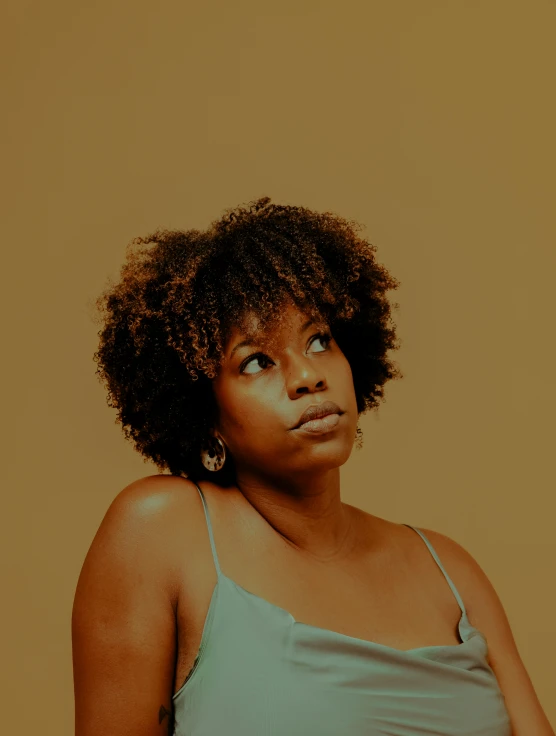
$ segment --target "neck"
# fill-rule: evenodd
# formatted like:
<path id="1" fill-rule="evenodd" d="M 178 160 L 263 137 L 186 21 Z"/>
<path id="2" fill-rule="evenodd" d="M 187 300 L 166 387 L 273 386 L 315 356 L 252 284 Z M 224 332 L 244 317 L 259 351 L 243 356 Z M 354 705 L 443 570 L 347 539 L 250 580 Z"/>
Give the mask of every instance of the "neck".
<path id="1" fill-rule="evenodd" d="M 323 562 L 338 561 L 345 558 L 352 548 L 354 540 L 353 527 L 353 517 L 350 506 L 342 503 L 340 495 L 340 475 L 338 467 L 317 477 L 313 474 L 310 478 L 298 479 L 291 481 L 262 479 L 238 474 L 236 485 L 243 495 L 256 510 L 288 544 L 309 557 Z"/>

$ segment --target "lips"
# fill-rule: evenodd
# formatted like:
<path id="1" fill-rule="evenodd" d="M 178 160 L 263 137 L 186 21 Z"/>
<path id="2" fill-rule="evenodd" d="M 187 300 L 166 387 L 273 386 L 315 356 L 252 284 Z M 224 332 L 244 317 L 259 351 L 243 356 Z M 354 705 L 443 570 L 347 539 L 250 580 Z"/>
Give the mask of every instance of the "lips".
<path id="1" fill-rule="evenodd" d="M 298 422 L 293 429 L 300 427 L 303 424 L 308 421 L 321 418 L 331 414 L 342 414 L 343 412 L 337 404 L 331 401 L 326 401 L 322 403 L 310 405 L 302 414 Z"/>

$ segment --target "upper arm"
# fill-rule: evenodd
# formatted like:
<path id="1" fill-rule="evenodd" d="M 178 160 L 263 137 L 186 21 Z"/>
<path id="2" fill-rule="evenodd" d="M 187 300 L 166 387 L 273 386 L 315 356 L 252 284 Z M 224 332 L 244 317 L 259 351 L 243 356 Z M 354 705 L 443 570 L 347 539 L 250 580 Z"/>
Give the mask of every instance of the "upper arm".
<path id="1" fill-rule="evenodd" d="M 520 655 L 504 608 L 490 580 L 475 559 L 458 543 L 442 534 L 429 530 L 424 530 L 440 557 L 464 600 L 470 623 L 485 635 L 488 647 L 488 661 L 497 679 L 505 700 L 512 726 L 512 736 L 556 736 L 543 710 Z"/>
<path id="2" fill-rule="evenodd" d="M 170 499 L 161 487 L 147 477 L 127 487 L 112 502 L 93 540 L 80 573 L 72 609 L 72 645 L 75 701 L 75 736 L 129 736 L 162 736 L 173 732 L 172 696 L 176 651 L 175 593 L 172 588 L 168 555 L 164 542 L 164 519 Z"/>

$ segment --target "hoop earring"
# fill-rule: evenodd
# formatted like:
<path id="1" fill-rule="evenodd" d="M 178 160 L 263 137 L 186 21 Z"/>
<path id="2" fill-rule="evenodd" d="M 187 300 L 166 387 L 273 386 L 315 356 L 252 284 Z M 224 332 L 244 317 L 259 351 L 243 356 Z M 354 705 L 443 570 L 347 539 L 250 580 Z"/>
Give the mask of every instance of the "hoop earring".
<path id="1" fill-rule="evenodd" d="M 210 447 L 203 447 L 200 454 L 202 463 L 205 468 L 210 471 L 219 471 L 223 466 L 226 460 L 226 451 L 225 446 L 221 439 L 217 437 L 210 440 Z M 212 448 L 213 443 L 218 445 L 216 451 Z"/>

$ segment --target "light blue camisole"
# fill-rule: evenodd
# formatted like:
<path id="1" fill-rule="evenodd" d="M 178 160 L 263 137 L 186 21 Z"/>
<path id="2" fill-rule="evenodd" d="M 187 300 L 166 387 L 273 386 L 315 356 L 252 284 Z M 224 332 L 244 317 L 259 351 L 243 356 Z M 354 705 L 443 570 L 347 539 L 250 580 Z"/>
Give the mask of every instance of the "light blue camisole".
<path id="1" fill-rule="evenodd" d="M 469 623 L 462 599 L 426 536 L 416 528 L 443 573 L 461 609 L 459 625 L 461 644 L 420 647 L 404 651 L 299 622 L 287 611 L 247 591 L 220 571 L 208 509 L 202 490 L 197 485 L 204 508 L 215 566 L 218 578 L 211 599 L 196 660 L 182 687 L 174 694 L 175 736 L 430 736 L 511 736 L 510 719 L 496 678 L 486 659 L 486 637 Z"/>

